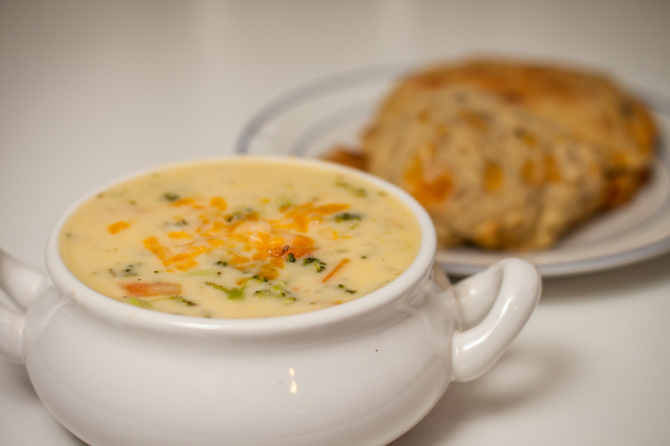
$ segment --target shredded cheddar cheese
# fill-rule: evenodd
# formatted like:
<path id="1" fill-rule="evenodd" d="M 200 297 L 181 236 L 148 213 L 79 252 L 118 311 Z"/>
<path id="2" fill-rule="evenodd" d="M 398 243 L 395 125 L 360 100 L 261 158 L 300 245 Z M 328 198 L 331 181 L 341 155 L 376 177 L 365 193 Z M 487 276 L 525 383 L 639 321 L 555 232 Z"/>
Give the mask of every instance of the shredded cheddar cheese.
<path id="1" fill-rule="evenodd" d="M 108 226 L 108 231 L 112 234 L 116 234 L 124 229 L 128 228 L 131 225 L 127 222 L 123 221 L 118 221 Z"/>
<path id="2" fill-rule="evenodd" d="M 398 199 L 356 178 L 344 177 L 341 173 L 282 164 L 281 168 L 269 162 L 238 161 L 198 164 L 158 172 L 126 182 L 89 201 L 76 211 L 64 229 L 69 235 L 61 238 L 61 250 L 68 267 L 82 280 L 98 291 L 120 301 L 155 310 L 201 317 L 264 317 L 305 312 L 340 304 L 368 293 L 391 281 L 406 268 L 416 255 L 420 233 L 414 216 Z"/>

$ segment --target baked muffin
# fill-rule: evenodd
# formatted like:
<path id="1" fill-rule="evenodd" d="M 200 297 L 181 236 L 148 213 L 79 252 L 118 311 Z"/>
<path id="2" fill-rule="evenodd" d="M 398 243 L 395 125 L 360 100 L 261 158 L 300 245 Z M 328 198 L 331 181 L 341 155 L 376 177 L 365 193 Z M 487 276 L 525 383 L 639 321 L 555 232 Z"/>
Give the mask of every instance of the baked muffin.
<path id="1" fill-rule="evenodd" d="M 621 205 L 631 198 L 647 177 L 654 155 L 657 133 L 652 118 L 644 106 L 603 76 L 582 71 L 497 60 L 474 60 L 461 64 L 432 67 L 404 78 L 382 104 L 362 139 L 362 148 L 367 160 L 367 170 L 406 189 L 422 203 L 433 217 L 442 246 L 451 246 L 469 243 L 492 249 L 536 249 L 550 246 L 575 225 L 601 210 Z"/>

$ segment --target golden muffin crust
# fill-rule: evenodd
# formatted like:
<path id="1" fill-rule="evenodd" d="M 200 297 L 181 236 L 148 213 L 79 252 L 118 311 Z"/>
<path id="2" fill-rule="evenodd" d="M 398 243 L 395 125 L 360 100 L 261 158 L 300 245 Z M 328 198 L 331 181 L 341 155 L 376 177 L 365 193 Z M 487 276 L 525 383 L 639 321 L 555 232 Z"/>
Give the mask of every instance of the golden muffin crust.
<path id="1" fill-rule="evenodd" d="M 411 75 L 400 82 L 384 101 L 362 139 L 363 151 L 367 159 L 367 170 L 401 186 L 415 196 L 433 217 L 442 246 L 470 243 L 491 249 L 536 249 L 552 245 L 573 226 L 602 209 L 617 206 L 629 200 L 639 188 L 648 174 L 654 155 L 657 133 L 653 120 L 645 107 L 601 75 L 558 67 L 497 60 L 473 60 L 461 64 L 435 66 Z"/>

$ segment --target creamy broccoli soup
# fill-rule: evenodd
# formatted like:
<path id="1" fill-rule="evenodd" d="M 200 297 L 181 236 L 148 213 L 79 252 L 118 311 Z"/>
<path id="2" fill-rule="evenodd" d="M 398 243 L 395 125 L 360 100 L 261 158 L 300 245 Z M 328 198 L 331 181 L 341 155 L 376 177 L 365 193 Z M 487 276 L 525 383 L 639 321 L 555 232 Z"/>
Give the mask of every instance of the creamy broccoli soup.
<path id="1" fill-rule="evenodd" d="M 242 158 L 233 160 L 202 162 L 164 169 L 120 183 L 89 200 L 76 210 L 64 225 L 60 237 L 61 254 L 67 266 L 80 280 L 99 292 L 122 302 L 163 312 L 201 317 L 230 318 L 266 317 L 300 313 L 341 304 L 364 295 L 390 282 L 406 269 L 417 254 L 421 236 L 416 218 L 400 200 L 369 182 L 321 167 Z"/>

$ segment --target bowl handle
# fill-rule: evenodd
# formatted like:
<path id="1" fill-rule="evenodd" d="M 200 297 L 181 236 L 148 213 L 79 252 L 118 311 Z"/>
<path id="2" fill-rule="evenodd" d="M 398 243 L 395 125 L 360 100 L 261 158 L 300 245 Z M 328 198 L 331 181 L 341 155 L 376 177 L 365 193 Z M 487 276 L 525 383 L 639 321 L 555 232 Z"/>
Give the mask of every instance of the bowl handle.
<path id="1" fill-rule="evenodd" d="M 13 309 L 0 302 L 0 353 L 11 360 L 21 363 L 23 362 L 23 330 L 25 322 L 25 315 L 23 311 L 39 296 L 43 294 L 50 285 L 48 277 L 42 272 L 16 259 L 0 249 L 0 287 L 7 295 L 17 308 Z"/>
<path id="2" fill-rule="evenodd" d="M 453 288 L 456 296 L 465 330 L 455 333 L 452 342 L 452 379 L 458 381 L 468 381 L 476 378 L 485 372 L 495 363 L 518 334 L 529 319 L 540 298 L 542 285 L 541 277 L 536 268 L 527 262 L 519 259 L 509 258 L 496 263 L 487 269 L 457 283 Z"/>

